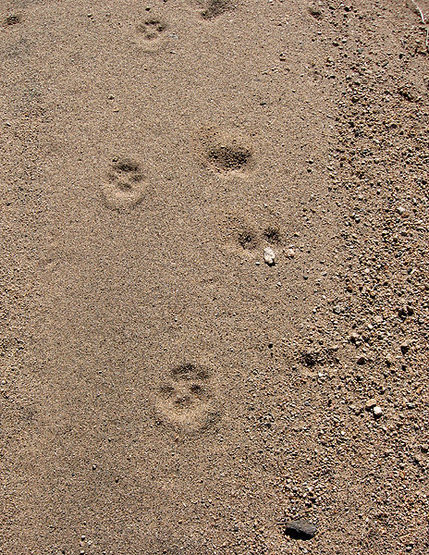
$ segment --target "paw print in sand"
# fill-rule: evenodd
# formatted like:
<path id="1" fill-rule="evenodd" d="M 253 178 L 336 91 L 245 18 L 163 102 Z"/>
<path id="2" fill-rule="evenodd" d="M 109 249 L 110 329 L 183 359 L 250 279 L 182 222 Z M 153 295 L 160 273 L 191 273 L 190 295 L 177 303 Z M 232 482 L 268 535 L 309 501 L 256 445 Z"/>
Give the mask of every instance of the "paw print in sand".
<path id="1" fill-rule="evenodd" d="M 142 47 L 146 51 L 155 51 L 166 41 L 168 25 L 160 19 L 156 18 L 152 18 L 144 21 L 136 26 L 133 40 L 136 45 Z"/>
<path id="2" fill-rule="evenodd" d="M 249 170 L 253 169 L 255 160 L 254 150 L 248 138 L 244 136 L 236 130 L 232 130 L 212 127 L 206 127 L 198 132 L 199 141 L 196 148 L 199 155 L 205 166 L 221 176 L 246 176 Z"/>
<path id="3" fill-rule="evenodd" d="M 178 432 L 193 433 L 206 430 L 214 425 L 219 420 L 220 415 L 213 390 L 210 381 L 210 375 L 208 370 L 198 365 L 188 363 L 173 368 L 169 373 L 169 379 L 159 387 L 156 404 L 157 418 L 159 422 L 171 427 Z"/>
<path id="4" fill-rule="evenodd" d="M 144 195 L 145 185 L 140 167 L 138 163 L 128 158 L 116 158 L 114 159 L 107 175 L 107 182 L 103 185 L 102 190 L 104 201 L 107 207 L 113 210 L 124 210 L 133 208 L 142 200 Z"/>
<path id="5" fill-rule="evenodd" d="M 236 3 L 231 0 L 198 0 L 197 4 L 200 9 L 200 14 L 203 19 L 208 20 L 213 20 L 218 17 L 228 12 L 233 11 L 236 7 Z"/>
<path id="6" fill-rule="evenodd" d="M 142 37 L 146 40 L 151 41 L 156 39 L 160 37 L 162 33 L 166 30 L 166 24 L 157 19 L 148 19 L 144 23 L 138 24 L 136 28 L 138 33 L 140 33 Z"/>
<path id="7" fill-rule="evenodd" d="M 282 245 L 283 241 L 282 233 L 277 225 L 270 225 L 264 228 L 259 229 L 254 225 L 238 220 L 231 218 L 230 229 L 229 233 L 239 250 L 248 252 L 255 251 L 259 251 L 260 248 L 274 247 L 279 247 Z"/>

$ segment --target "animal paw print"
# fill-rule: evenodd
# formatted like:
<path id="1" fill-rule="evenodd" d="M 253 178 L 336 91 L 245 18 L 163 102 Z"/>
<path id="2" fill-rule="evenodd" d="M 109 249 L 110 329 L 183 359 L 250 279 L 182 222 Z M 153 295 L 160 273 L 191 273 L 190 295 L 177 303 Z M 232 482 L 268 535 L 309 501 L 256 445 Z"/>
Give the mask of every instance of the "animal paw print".
<path id="1" fill-rule="evenodd" d="M 210 382 L 210 375 L 207 369 L 191 363 L 186 363 L 172 369 L 169 373 L 169 379 L 159 387 L 156 405 L 158 421 L 184 433 L 193 433 L 206 430 L 214 425 L 219 420 L 220 415 Z"/>
<path id="2" fill-rule="evenodd" d="M 224 172 L 228 172 L 242 170 L 247 164 L 251 157 L 251 152 L 246 148 L 239 145 L 215 145 L 208 151 L 207 156 L 208 162 L 219 171 Z"/>
<path id="3" fill-rule="evenodd" d="M 151 41 L 159 38 L 162 33 L 166 30 L 166 24 L 157 19 L 148 19 L 144 23 L 137 25 L 137 31 L 143 36 L 145 40 Z"/>
<path id="4" fill-rule="evenodd" d="M 259 246 L 260 242 L 259 238 L 257 234 L 253 229 L 247 227 L 239 230 L 236 234 L 236 239 L 238 244 L 241 248 L 251 250 L 256 248 Z"/>
<path id="5" fill-rule="evenodd" d="M 280 245 L 282 242 L 282 235 L 280 229 L 276 226 L 267 226 L 262 232 L 256 231 L 253 227 L 241 225 L 236 229 L 234 233 L 237 244 L 240 248 L 249 251 L 255 250 L 262 245 L 267 246 L 271 246 Z"/>
<path id="6" fill-rule="evenodd" d="M 271 245 L 273 245 L 280 244 L 282 239 L 281 234 L 281 233 L 278 227 L 274 226 L 268 226 L 263 232 L 263 237 L 265 241 Z"/>
<path id="7" fill-rule="evenodd" d="M 208 128 L 200 134 L 200 140 L 201 152 L 205 166 L 224 176 L 231 175 L 245 175 L 246 171 L 252 168 L 254 160 L 253 150 L 248 140 L 236 131 L 229 131 L 221 129 Z"/>
<path id="8" fill-rule="evenodd" d="M 114 158 L 107 176 L 107 181 L 103 186 L 102 191 L 104 200 L 107 207 L 114 210 L 124 210 L 133 208 L 142 201 L 144 195 L 145 185 L 140 167 L 138 163 L 128 158 Z"/>
<path id="9" fill-rule="evenodd" d="M 235 9 L 234 3 L 230 0 L 198 0 L 198 3 L 201 8 L 200 14 L 202 18 L 208 20 L 212 20 L 221 15 L 227 12 L 231 11 Z"/>
<path id="10" fill-rule="evenodd" d="M 155 18 L 145 20 L 143 23 L 140 23 L 136 26 L 135 31 L 134 41 L 137 45 L 142 46 L 145 50 L 152 51 L 157 49 L 165 37 L 165 33 L 168 27 L 166 23 L 159 19 Z"/>

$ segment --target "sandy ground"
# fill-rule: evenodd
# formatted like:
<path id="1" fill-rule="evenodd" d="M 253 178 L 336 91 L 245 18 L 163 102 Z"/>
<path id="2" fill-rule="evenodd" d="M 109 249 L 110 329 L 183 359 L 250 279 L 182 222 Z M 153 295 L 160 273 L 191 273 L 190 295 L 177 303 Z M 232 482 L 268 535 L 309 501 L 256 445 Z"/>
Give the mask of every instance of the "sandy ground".
<path id="1" fill-rule="evenodd" d="M 428 79 L 425 17 L 429 4 L 387 0 L 368 2 L 253 0 L 0 1 L 1 229 L 0 554 L 40 554 L 399 554 L 428 552 L 429 388 L 428 132 Z M 310 540 L 288 536 L 284 522 L 303 518 L 318 529 Z M 275 253 L 275 264 L 264 262 L 268 247 Z"/>

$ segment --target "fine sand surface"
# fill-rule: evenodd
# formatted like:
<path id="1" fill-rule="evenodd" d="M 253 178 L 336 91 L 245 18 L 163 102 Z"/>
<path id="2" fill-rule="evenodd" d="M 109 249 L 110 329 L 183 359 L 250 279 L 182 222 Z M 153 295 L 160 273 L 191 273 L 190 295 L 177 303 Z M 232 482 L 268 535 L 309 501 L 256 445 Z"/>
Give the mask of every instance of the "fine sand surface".
<path id="1" fill-rule="evenodd" d="M 0 286 L 1 341 L 0 376 L 0 554 L 318 554 L 384 555 L 429 553 L 429 428 L 428 96 L 429 88 L 425 17 L 429 3 L 398 0 L 363 1 L 215 0 L 0 0 L 0 209 L 1 231 Z M 315 537 L 305 540 L 288 536 L 284 522 L 303 518 L 317 527 Z M 263 261 L 267 247 L 275 252 L 275 264 Z"/>

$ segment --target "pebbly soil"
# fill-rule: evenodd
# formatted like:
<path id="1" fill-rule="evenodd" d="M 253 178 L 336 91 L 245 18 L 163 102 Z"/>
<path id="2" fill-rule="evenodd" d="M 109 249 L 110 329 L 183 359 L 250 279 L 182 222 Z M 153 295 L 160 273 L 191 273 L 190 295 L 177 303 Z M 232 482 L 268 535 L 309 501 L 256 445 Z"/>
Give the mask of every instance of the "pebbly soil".
<path id="1" fill-rule="evenodd" d="M 109 1 L 1 0 L 0 5 L 1 223 L 0 554 L 351 554 L 423 554 L 429 552 L 428 505 L 429 399 L 428 370 L 429 304 L 428 91 L 426 27 L 412 0 L 290 2 L 278 0 L 187 0 Z M 299 518 L 316 527 L 315 537 L 305 540 L 288 536 L 286 522 Z M 275 252 L 275 265 L 265 265 L 263 254 L 268 246 Z M 424 19 L 429 5 L 417 2 Z"/>

